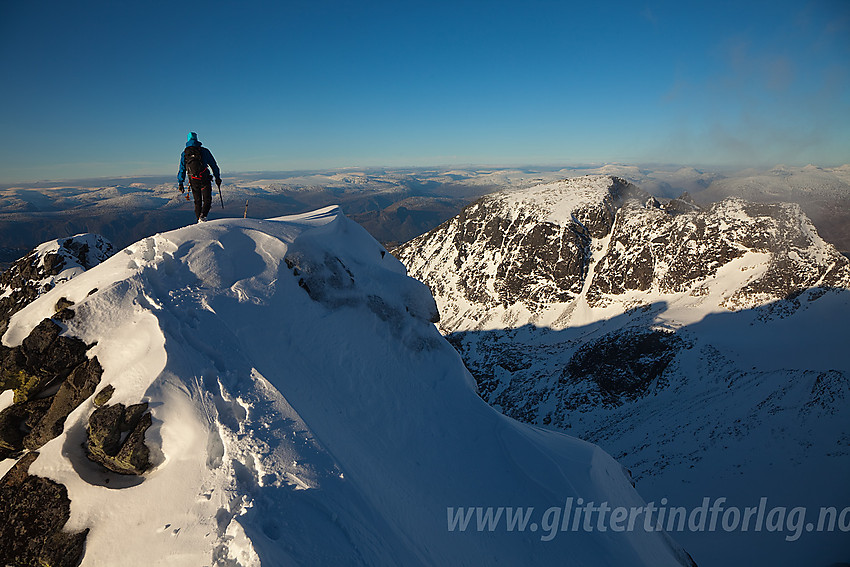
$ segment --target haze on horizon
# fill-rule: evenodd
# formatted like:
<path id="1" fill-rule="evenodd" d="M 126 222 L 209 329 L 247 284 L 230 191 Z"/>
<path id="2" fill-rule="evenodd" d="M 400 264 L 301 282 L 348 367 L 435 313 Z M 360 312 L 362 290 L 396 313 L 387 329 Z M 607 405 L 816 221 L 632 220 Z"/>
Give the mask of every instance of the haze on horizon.
<path id="1" fill-rule="evenodd" d="M 850 4 L 836 0 L 731 3 L 617 2 L 594 6 L 570 2 L 527 2 L 439 1 L 415 6 L 386 2 L 238 3 L 208 2 L 200 6 L 157 1 L 138 5 L 89 2 L 84 6 L 51 0 L 37 4 L 9 4 L 0 23 L 0 54 L 6 85 L 0 96 L 0 183 L 174 174 L 187 131 L 196 131 L 226 172 L 316 170 L 355 166 L 403 167 L 466 164 L 674 163 L 694 166 L 762 167 L 776 164 L 834 166 L 848 162 L 850 147 Z"/>

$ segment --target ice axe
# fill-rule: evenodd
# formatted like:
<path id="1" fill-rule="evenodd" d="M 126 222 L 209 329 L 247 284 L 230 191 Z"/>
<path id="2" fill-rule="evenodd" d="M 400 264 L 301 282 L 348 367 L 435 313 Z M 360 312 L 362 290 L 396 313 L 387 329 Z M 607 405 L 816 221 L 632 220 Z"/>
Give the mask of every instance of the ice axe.
<path id="1" fill-rule="evenodd" d="M 221 191 L 221 182 L 220 180 L 216 180 L 216 182 L 218 189 L 219 192 L 221 205 L 224 210 L 224 208 L 223 199 Z"/>

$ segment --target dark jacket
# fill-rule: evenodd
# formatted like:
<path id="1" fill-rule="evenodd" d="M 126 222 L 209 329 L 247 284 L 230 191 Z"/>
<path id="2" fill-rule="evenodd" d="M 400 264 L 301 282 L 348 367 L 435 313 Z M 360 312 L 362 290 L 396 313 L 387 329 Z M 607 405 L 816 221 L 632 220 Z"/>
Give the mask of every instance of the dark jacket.
<path id="1" fill-rule="evenodd" d="M 214 158 L 209 149 L 201 147 L 202 155 L 205 165 L 211 168 L 215 179 L 217 183 L 220 181 L 220 170 Z M 186 175 L 185 166 L 185 149 L 181 154 L 178 175 L 178 183 L 184 183 Z M 197 141 L 192 142 L 187 142 L 186 147 L 192 146 L 202 146 L 201 142 Z"/>

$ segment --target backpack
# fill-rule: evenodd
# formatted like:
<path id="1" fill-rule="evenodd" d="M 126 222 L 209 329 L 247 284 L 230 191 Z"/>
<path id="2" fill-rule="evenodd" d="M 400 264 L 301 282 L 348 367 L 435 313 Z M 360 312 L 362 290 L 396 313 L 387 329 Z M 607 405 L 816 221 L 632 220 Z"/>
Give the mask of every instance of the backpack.
<path id="1" fill-rule="evenodd" d="M 194 180 L 196 182 L 202 182 L 207 181 L 210 177 L 208 168 L 203 158 L 203 154 L 200 146 L 187 146 L 184 151 L 184 162 L 186 171 L 189 177 L 190 183 Z"/>

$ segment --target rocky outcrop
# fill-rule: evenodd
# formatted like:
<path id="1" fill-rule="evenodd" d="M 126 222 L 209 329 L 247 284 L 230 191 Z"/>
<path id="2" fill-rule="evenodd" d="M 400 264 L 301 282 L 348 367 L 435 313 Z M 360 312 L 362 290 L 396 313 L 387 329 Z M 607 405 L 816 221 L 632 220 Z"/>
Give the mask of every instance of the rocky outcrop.
<path id="1" fill-rule="evenodd" d="M 61 531 L 70 514 L 70 502 L 65 487 L 53 481 L 27 474 L 29 467 L 38 454 L 35 450 L 62 434 L 67 416 L 95 393 L 104 371 L 97 357 L 86 357 L 87 346 L 79 339 L 61 335 L 61 327 L 51 319 L 44 319 L 16 348 L 0 347 L 0 388 L 15 390 L 14 403 L 0 412 L 0 459 L 19 458 L 18 462 L 0 482 L 0 565 L 26 565 L 77 566 L 83 554 L 87 530 L 72 534 Z M 153 421 L 146 404 L 105 406 L 115 389 L 108 384 L 94 400 L 97 408 L 89 418 L 87 449 L 88 457 L 113 472 L 141 475 L 150 467 L 149 450 L 143 437 Z"/>
<path id="2" fill-rule="evenodd" d="M 603 404 L 614 406 L 639 398 L 647 394 L 652 386 L 662 388 L 667 386 L 662 374 L 685 342 L 671 331 L 636 329 L 628 328 L 607 334 L 598 339 L 586 342 L 573 354 L 560 377 L 562 383 L 576 383 L 587 381 L 594 384 Z"/>
<path id="3" fill-rule="evenodd" d="M 35 451 L 63 433 L 67 417 L 96 392 L 104 371 L 97 357 L 88 357 L 89 346 L 77 338 L 64 335 L 61 322 L 69 321 L 77 315 L 72 301 L 62 296 L 56 303 L 54 316 L 39 323 L 19 345 L 12 348 L 0 345 L 0 391 L 14 390 L 13 404 L 0 411 L 0 460 L 11 458 L 19 460 L 0 481 L 0 565 L 28 565 L 77 566 L 83 556 L 87 531 L 67 533 L 62 530 L 70 515 L 70 501 L 65 487 L 51 480 L 28 474 L 29 467 L 39 454 Z M 0 278 L 0 335 L 4 332 L 11 316 L 46 291 L 105 259 L 112 251 L 111 245 L 100 237 L 85 235 L 43 245 L 17 263 Z M 96 409 L 90 419 L 89 457 L 111 470 L 125 474 L 142 474 L 150 465 L 148 448 L 144 442 L 144 435 L 152 420 L 146 404 L 125 407 L 118 405 Z M 97 400 L 101 406 L 107 402 L 114 389 L 107 385 Z"/>
<path id="4" fill-rule="evenodd" d="M 8 327 L 8 323 L 12 315 L 60 283 L 68 280 L 105 260 L 115 252 L 112 244 L 102 236 L 93 234 L 82 234 L 72 237 L 44 243 L 22 258 L 13 263 L 8 270 L 0 274 L 0 337 L 4 334 Z"/>
<path id="5" fill-rule="evenodd" d="M 57 393 L 51 397 L 51 404 L 44 416 L 38 421 L 24 440 L 24 446 L 29 449 L 36 449 L 62 433 L 67 416 L 94 393 L 103 373 L 103 370 L 96 356 L 77 366 L 61 384 Z"/>
<path id="6" fill-rule="evenodd" d="M 146 403 L 135 404 L 127 407 L 119 403 L 113 405 L 101 406 L 90 415 L 87 430 L 87 449 L 89 459 L 116 473 L 141 475 L 150 467 L 149 450 L 144 441 L 145 432 L 152 425 L 152 418 Z"/>
<path id="7" fill-rule="evenodd" d="M 31 452 L 21 459 L 16 464 L 0 481 L 0 564 L 6 565 L 66 567 L 76 567 L 81 561 L 88 529 L 74 533 L 64 532 L 63 528 L 70 517 L 70 502 L 65 487 L 49 479 L 28 474 L 30 466 L 36 459 L 39 453 Z"/>
<path id="8" fill-rule="evenodd" d="M 812 224 L 796 204 L 755 204 L 730 198 L 702 210 L 686 193 L 676 199 L 658 200 L 616 177 L 583 177 L 520 191 L 500 193 L 482 198 L 445 224 L 393 251 L 412 274 L 431 288 L 441 313 L 440 327 L 445 333 L 487 327 L 516 327 L 528 323 L 567 324 L 574 305 L 584 300 L 592 309 L 620 305 L 625 309 L 652 301 L 649 296 L 685 294 L 696 299 L 710 294 L 723 270 L 745 272 L 745 277 L 733 278 L 735 289 L 722 289 L 719 306 L 732 311 L 792 299 L 809 288 L 840 288 L 850 285 L 850 262 L 820 238 Z"/>
<path id="9" fill-rule="evenodd" d="M 87 345 L 79 339 L 60 335 L 62 331 L 61 327 L 51 319 L 43 319 L 22 342 L 20 348 L 25 360 L 24 370 L 38 378 L 39 387 L 35 387 L 28 392 L 29 397 L 38 393 L 45 386 L 51 382 L 62 380 L 75 368 L 86 360 Z"/>
<path id="10" fill-rule="evenodd" d="M 42 391 L 51 382 L 60 381 L 76 367 L 86 360 L 87 345 L 78 339 L 60 335 L 61 329 L 58 324 L 50 319 L 44 319 L 23 341 L 21 345 L 13 348 L 4 347 L 0 348 L 0 391 L 10 389 L 15 390 L 16 401 L 24 401 L 33 397 Z"/>
<path id="11" fill-rule="evenodd" d="M 15 390 L 15 402 L 0 412 L 0 459 L 19 458 L 18 462 L 0 482 L 0 564 L 77 566 L 83 554 L 87 530 L 72 534 L 61 531 L 70 514 L 70 502 L 65 487 L 53 481 L 28 474 L 29 465 L 38 457 L 35 450 L 62 434 L 67 416 L 94 394 L 101 380 L 103 369 L 97 358 L 86 358 L 87 346 L 78 339 L 61 335 L 61 328 L 53 320 L 45 319 L 16 348 L 0 347 L 0 387 Z M 127 474 L 142 474 L 149 466 L 149 450 L 144 441 L 144 435 L 152 420 L 145 403 L 125 408 L 122 404 L 96 409 L 90 418 L 88 447 L 90 458 L 112 471 Z M 101 391 L 100 402 L 105 404 L 113 390 L 110 385 Z"/>
<path id="12" fill-rule="evenodd" d="M 610 183 L 594 186 L 590 195 L 585 195 L 559 214 L 551 214 L 539 204 L 550 202 L 559 195 L 567 195 L 580 189 L 580 184 L 567 182 L 543 187 L 532 192 L 529 199 L 511 198 L 511 194 L 489 196 L 468 207 L 452 221 L 451 246 L 456 252 L 453 256 L 455 270 L 464 276 L 456 280 L 465 299 L 487 306 L 525 304 L 532 309 L 544 307 L 554 302 L 566 302 L 576 297 L 582 288 L 589 264 L 591 238 L 604 238 L 612 228 L 617 204 L 628 197 L 639 195 L 637 188 L 618 178 L 611 178 Z M 413 243 L 399 248 L 398 253 L 402 259 L 419 244 Z M 472 258 L 478 269 L 468 264 Z"/>
<path id="13" fill-rule="evenodd" d="M 35 428 L 47 412 L 51 404 L 51 398 L 44 398 L 16 403 L 0 412 L 0 460 L 17 457 L 25 450 L 25 438 L 30 431 Z"/>
<path id="14" fill-rule="evenodd" d="M 14 403 L 0 413 L 0 457 L 6 458 L 19 454 L 25 449 L 35 450 L 62 433 L 66 417 L 94 392 L 104 371 L 96 358 L 88 359 L 86 355 L 87 345 L 77 338 L 60 335 L 61 329 L 52 319 L 44 319 L 18 347 L 0 349 L 0 390 L 14 389 Z M 53 394 L 46 394 L 45 391 L 58 385 L 58 390 Z"/>

